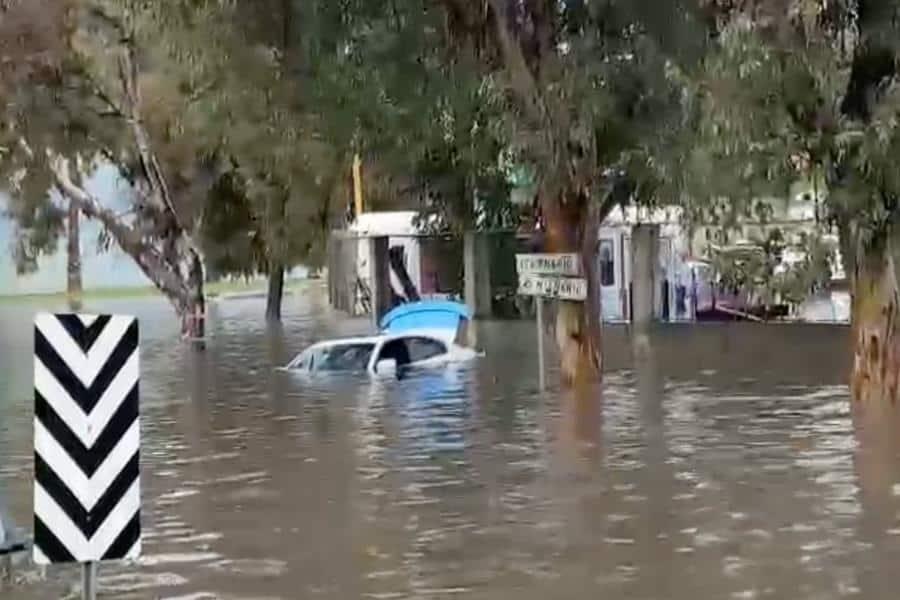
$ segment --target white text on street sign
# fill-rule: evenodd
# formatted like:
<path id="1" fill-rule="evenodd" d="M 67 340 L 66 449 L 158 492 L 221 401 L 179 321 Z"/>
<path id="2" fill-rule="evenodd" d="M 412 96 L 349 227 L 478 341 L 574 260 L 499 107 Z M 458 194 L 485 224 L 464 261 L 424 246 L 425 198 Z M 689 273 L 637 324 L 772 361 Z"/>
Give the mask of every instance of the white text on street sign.
<path id="1" fill-rule="evenodd" d="M 526 275 L 520 275 L 518 293 L 524 295 L 575 301 L 583 301 L 587 298 L 588 290 L 587 280 L 580 278 L 570 278 L 550 277 L 531 274 Z"/>
<path id="2" fill-rule="evenodd" d="M 579 254 L 572 253 L 567 254 L 516 254 L 517 272 L 520 277 L 527 275 L 581 276 L 581 266 Z"/>

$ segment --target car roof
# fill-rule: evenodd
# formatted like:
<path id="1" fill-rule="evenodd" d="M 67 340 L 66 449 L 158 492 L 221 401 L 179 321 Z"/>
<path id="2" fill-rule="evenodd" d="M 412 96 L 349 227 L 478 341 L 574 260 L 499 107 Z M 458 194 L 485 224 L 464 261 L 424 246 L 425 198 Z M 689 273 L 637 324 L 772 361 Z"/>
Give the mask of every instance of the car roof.
<path id="1" fill-rule="evenodd" d="M 406 330 L 395 333 L 390 333 L 368 336 L 346 337 L 320 341 L 309 346 L 308 349 L 315 349 L 326 348 L 341 345 L 366 344 L 376 344 L 382 341 L 387 341 L 395 339 L 411 337 L 426 337 L 441 341 L 449 345 L 453 341 L 446 339 L 448 333 L 441 329 L 436 330 L 424 329 L 417 330 Z"/>
<path id="2" fill-rule="evenodd" d="M 328 340 L 324 340 L 311 344 L 307 349 L 309 350 L 327 348 L 337 346 L 359 344 L 376 344 L 385 336 L 365 336 L 363 337 L 351 337 L 339 338 Z"/>

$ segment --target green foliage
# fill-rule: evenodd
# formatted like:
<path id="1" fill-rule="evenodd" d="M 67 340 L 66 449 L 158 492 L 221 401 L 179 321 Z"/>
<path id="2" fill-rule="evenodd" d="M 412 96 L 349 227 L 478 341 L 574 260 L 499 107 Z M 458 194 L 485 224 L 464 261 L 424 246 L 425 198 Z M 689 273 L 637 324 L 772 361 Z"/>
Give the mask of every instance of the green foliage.
<path id="1" fill-rule="evenodd" d="M 33 255 L 55 250 L 61 220 L 48 218 L 61 212 L 48 195 L 52 180 L 46 160 L 46 148 L 73 158 L 84 157 L 86 166 L 78 175 L 88 175 L 98 157 L 115 163 L 130 181 L 139 181 L 140 167 L 122 112 L 123 100 L 115 52 L 123 34 L 137 47 L 144 122 L 182 222 L 200 231 L 207 253 L 229 255 L 228 268 L 266 270 L 272 262 L 292 264 L 300 260 L 322 261 L 323 231 L 330 223 L 330 206 L 344 155 L 354 132 L 335 119 L 325 123 L 316 107 L 322 105 L 320 91 L 309 84 L 324 65 L 288 63 L 287 48 L 312 49 L 310 34 L 318 31 L 308 12 L 309 3 L 285 2 L 225 3 L 206 1 L 150 2 L 95 0 L 73 0 L 70 43 L 51 48 L 59 53 L 50 76 L 41 71 L 5 98 L 3 135 L 7 150 L 0 158 L 0 167 L 11 185 L 10 214 L 17 222 L 25 264 L 34 264 Z M 218 240 L 232 241 L 240 237 L 265 241 L 265 252 L 246 252 L 237 266 L 235 251 L 211 246 Z M 243 191 L 244 222 L 219 218 L 217 202 L 232 207 L 234 193 L 219 196 L 226 187 Z M 29 53 L 44 57 L 52 41 L 39 39 Z M 37 16 L 30 13 L 21 26 L 33 27 Z M 294 15 L 278 12 L 278 7 L 307 12 Z M 283 24 L 290 20 L 305 27 L 294 31 Z M 233 228 L 229 236 L 222 236 L 225 221 Z M 207 236 L 202 230 L 207 219 L 213 224 Z M 238 187 L 231 185 L 235 176 L 243 179 Z M 315 37 L 320 46 L 329 33 Z M 29 145 L 24 150 L 17 142 L 21 139 Z M 314 9 L 328 8 L 322 1 Z M 280 201 L 287 206 L 272 210 Z"/>
<path id="2" fill-rule="evenodd" d="M 265 260 L 266 251 L 265 242 L 258 228 L 253 227 L 255 216 L 247 198 L 243 179 L 235 172 L 229 172 L 218 180 L 211 191 L 209 198 L 210 206 L 205 218 L 201 236 L 201 242 L 204 248 L 207 267 L 211 272 L 218 274 L 229 274 L 252 275 Z"/>
<path id="3" fill-rule="evenodd" d="M 826 2 L 818 0 L 756 1 L 745 3 L 709 2 L 716 19 L 716 34 L 702 59 L 693 68 L 678 70 L 688 95 L 686 115 L 692 125 L 683 129 L 666 162 L 674 196 L 680 199 L 688 223 L 718 224 L 725 229 L 755 214 L 759 197 L 792 197 L 792 184 L 809 181 L 824 198 L 824 219 L 800 246 L 799 254 L 807 258 L 773 272 L 771 259 L 758 247 L 754 259 L 720 265 L 727 279 L 734 280 L 763 298 L 781 297 L 796 303 L 825 282 L 835 245 L 823 242 L 825 233 L 837 228 L 846 242 L 841 249 L 846 259 L 859 249 L 879 242 L 894 226 L 898 215 L 896 170 L 898 99 L 894 74 L 898 38 L 896 20 L 891 17 L 897 2 Z"/>
<path id="4" fill-rule="evenodd" d="M 733 246 L 713 249 L 712 263 L 720 284 L 724 289 L 734 291 L 747 296 L 752 302 L 770 306 L 777 303 L 784 303 L 795 306 L 801 304 L 810 294 L 825 288 L 831 277 L 835 258 L 836 244 L 818 233 L 801 233 L 794 239 L 789 239 L 781 229 L 773 228 L 764 236 Z"/>
<path id="5" fill-rule="evenodd" d="M 529 170 L 543 202 L 589 201 L 603 210 L 630 200 L 649 207 L 674 203 L 683 207 L 686 221 L 731 227 L 746 219 L 768 222 L 773 216 L 762 199 L 787 197 L 797 180 L 815 180 L 825 187 L 827 215 L 862 232 L 861 243 L 883 234 L 897 219 L 900 178 L 892 160 L 900 150 L 900 97 L 891 75 L 858 83 L 866 65 L 877 72 L 896 51 L 896 32 L 883 3 L 868 3 L 861 14 L 851 2 L 756 0 L 752 2 L 619 0 L 547 2 L 376 0 L 266 0 L 223 2 L 216 0 L 66 0 L 67 13 L 48 0 L 4 2 L 0 38 L 29 43 L 0 45 L 0 173 L 12 191 L 9 209 L 20 232 L 21 267 L 32 268 L 38 255 L 54 248 L 61 231 L 61 208 L 53 201 L 46 149 L 83 160 L 82 177 L 102 159 L 116 163 L 127 178 L 139 182 L 138 157 L 121 113 L 122 95 L 115 54 L 124 39 L 137 47 L 144 121 L 181 217 L 201 240 L 208 262 L 218 271 L 244 273 L 297 264 L 321 265 L 328 232 L 350 201 L 349 179 L 352 156 L 362 156 L 368 207 L 412 207 L 441 229 L 506 227 L 518 221 L 510 201 L 510 164 Z M 796 290 L 813 287 L 817 276 L 775 273 L 776 240 L 762 240 L 758 252 L 722 267 L 737 284 L 754 286 L 781 277 L 783 293 L 796 299 Z M 822 251 L 810 241 L 808 272 L 820 271 Z M 138 210 L 129 220 L 147 218 Z"/>
<path id="6" fill-rule="evenodd" d="M 849 2 L 796 1 L 788 2 L 788 20 L 763 18 L 761 14 L 775 15 L 775 3 L 758 1 L 754 15 L 724 12 L 724 23 L 714 49 L 703 62 L 702 70 L 687 79 L 701 105 L 698 135 L 690 137 L 685 162 L 692 165 L 685 188 L 700 212 L 711 206 L 698 190 L 708 189 L 713 197 L 727 198 L 728 205 L 741 205 L 754 196 L 787 193 L 786 183 L 800 179 L 815 180 L 824 184 L 827 214 L 843 227 L 852 220 L 863 244 L 884 233 L 896 216 L 899 180 L 893 163 L 899 146 L 896 125 L 900 104 L 891 68 L 883 67 L 883 56 L 893 56 L 898 49 L 896 24 L 889 18 L 894 2 L 868 3 L 860 12 Z M 733 213 L 747 212 L 744 205 Z M 745 195 L 734 190 L 749 190 Z"/>

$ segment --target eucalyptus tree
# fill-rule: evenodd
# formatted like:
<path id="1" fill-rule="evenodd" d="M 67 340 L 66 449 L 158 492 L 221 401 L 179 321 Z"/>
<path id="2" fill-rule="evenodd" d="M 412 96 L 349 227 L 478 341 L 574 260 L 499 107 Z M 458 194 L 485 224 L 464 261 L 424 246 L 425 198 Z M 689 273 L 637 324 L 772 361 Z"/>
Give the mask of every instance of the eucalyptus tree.
<path id="1" fill-rule="evenodd" d="M 696 146 L 708 159 L 705 163 L 710 170 L 739 172 L 763 187 L 786 177 L 823 181 L 826 191 L 824 206 L 828 222 L 838 230 L 845 269 L 850 280 L 852 297 L 853 363 L 851 380 L 854 396 L 861 402 L 896 401 L 900 392 L 900 350 L 898 268 L 900 241 L 900 181 L 895 161 L 900 143 L 900 89 L 897 78 L 900 3 L 895 0 L 759 0 L 737 4 L 721 1 L 708 2 L 715 18 L 716 43 L 700 70 L 693 72 L 692 89 L 703 116 L 702 142 Z M 732 197 L 730 203 L 739 204 L 740 198 Z"/>
<path id="2" fill-rule="evenodd" d="M 44 3 L 46 11 L 20 0 L 4 3 L 4 23 L 13 29 L 9 38 L 21 41 L 13 50 L 24 57 L 25 70 L 5 71 L 2 101 L 5 148 L 3 167 L 11 186 L 15 214 L 25 219 L 60 213 L 49 193 L 52 188 L 89 218 L 95 219 L 173 304 L 186 336 L 202 337 L 204 303 L 202 258 L 194 240 L 196 196 L 212 179 L 213 161 L 185 136 L 178 136 L 182 143 L 162 145 L 155 140 L 178 135 L 165 111 L 188 105 L 192 91 L 181 88 L 162 77 L 167 65 L 160 42 L 169 32 L 167 10 L 151 3 L 96 0 L 68 0 Z M 132 207 L 123 214 L 90 193 L 83 184 L 84 178 L 99 161 L 115 164 L 130 186 L 122 203 Z"/>

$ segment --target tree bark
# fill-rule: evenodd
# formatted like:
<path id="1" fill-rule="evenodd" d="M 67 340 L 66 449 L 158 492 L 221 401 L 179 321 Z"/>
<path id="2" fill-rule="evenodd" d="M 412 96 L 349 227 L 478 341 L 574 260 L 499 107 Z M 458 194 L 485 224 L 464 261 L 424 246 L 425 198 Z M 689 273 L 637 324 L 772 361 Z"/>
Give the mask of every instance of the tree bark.
<path id="1" fill-rule="evenodd" d="M 597 151 L 600 144 L 574 140 L 572 134 L 577 129 L 572 109 L 561 90 L 565 85 L 558 49 L 560 14 L 558 3 L 548 0 L 530 0 L 526 2 L 499 0 L 475 3 L 464 0 L 442 0 L 454 30 L 451 35 L 460 39 L 467 38 L 482 64 L 489 69 L 499 67 L 506 89 L 520 110 L 520 121 L 531 159 L 542 168 L 539 202 L 546 229 L 545 250 L 553 253 L 572 252 L 580 254 L 588 287 L 588 299 L 584 302 L 558 302 L 556 335 L 561 355 L 562 384 L 580 386 L 584 383 L 599 381 L 601 372 L 601 326 L 600 299 L 595 257 L 598 225 L 602 216 L 612 208 L 605 200 L 599 207 L 591 203 L 591 187 L 598 183 L 598 176 L 603 170 Z M 613 202 L 617 196 L 610 193 L 608 201 Z"/>
<path id="2" fill-rule="evenodd" d="M 182 333 L 183 338 L 191 339 L 196 343 L 202 344 L 205 338 L 206 326 L 206 308 L 204 284 L 205 280 L 202 260 L 198 252 L 192 248 L 188 249 L 190 264 L 187 281 L 188 297 L 188 304 L 184 310 Z"/>
<path id="3" fill-rule="evenodd" d="M 276 322 L 281 320 L 282 314 L 282 305 L 284 289 L 285 271 L 284 264 L 278 263 L 270 267 L 270 271 L 268 277 L 267 304 L 266 305 L 266 320 L 270 322 Z"/>
<path id="4" fill-rule="evenodd" d="M 546 217 L 546 251 L 553 253 L 576 253 L 581 256 L 584 275 L 588 283 L 588 296 L 585 302 L 559 301 L 556 323 L 556 339 L 560 352 L 562 384 L 568 386 L 579 386 L 600 380 L 602 363 L 599 291 L 594 258 L 596 230 L 587 199 L 578 197 L 578 193 L 571 193 L 569 203 L 562 199 L 546 198 L 543 204 Z"/>
<path id="5" fill-rule="evenodd" d="M 900 357 L 898 350 L 898 272 L 898 238 L 894 233 L 897 223 L 897 209 L 893 207 L 890 221 L 865 244 L 860 243 L 860 226 L 856 222 L 857 214 L 838 214 L 841 248 L 846 266 L 854 267 L 847 274 L 851 281 L 851 325 L 853 349 L 853 362 L 851 374 L 851 390 L 855 402 L 864 405 L 879 402 L 896 403 Z M 840 106 L 841 116 L 867 126 L 886 88 L 884 84 L 894 78 L 897 67 L 892 47 L 884 40 L 882 26 L 893 18 L 893 4 L 867 1 L 858 3 L 856 22 L 859 37 L 854 53 L 851 71 Z M 835 187 L 843 183 L 841 176 L 836 176 Z M 873 192 L 877 191 L 877 183 L 869 182 Z"/>
<path id="6" fill-rule="evenodd" d="M 70 309 L 76 312 L 82 308 L 82 298 L 83 290 L 80 245 L 80 211 L 77 203 L 70 201 L 68 206 L 67 225 L 67 298 Z"/>
<path id="7" fill-rule="evenodd" d="M 853 350 L 853 361 L 851 377 L 851 389 L 854 402 L 865 405 L 886 402 L 896 404 L 898 393 L 898 376 L 900 372 L 900 326 L 898 322 L 900 303 L 895 258 L 891 250 L 894 239 L 885 233 L 857 252 L 855 268 L 851 284 L 852 301 L 851 310 L 851 326 Z"/>
<path id="8" fill-rule="evenodd" d="M 268 284 L 266 314 L 267 321 L 277 321 L 281 320 L 284 283 L 287 255 L 286 225 L 288 194 L 287 190 L 282 189 L 271 195 L 267 202 L 265 219 L 267 231 L 268 277 Z"/>

